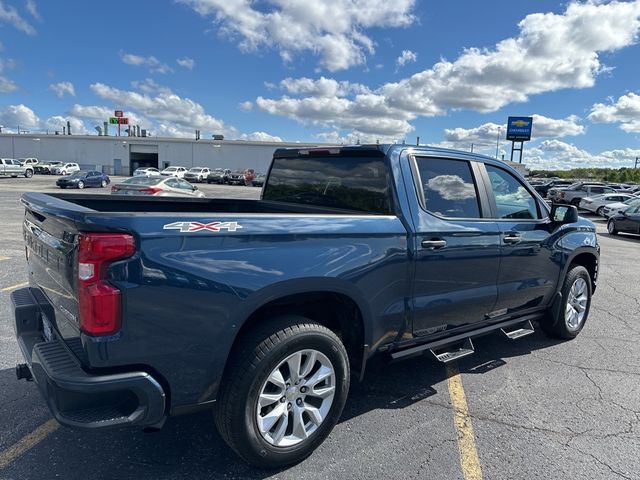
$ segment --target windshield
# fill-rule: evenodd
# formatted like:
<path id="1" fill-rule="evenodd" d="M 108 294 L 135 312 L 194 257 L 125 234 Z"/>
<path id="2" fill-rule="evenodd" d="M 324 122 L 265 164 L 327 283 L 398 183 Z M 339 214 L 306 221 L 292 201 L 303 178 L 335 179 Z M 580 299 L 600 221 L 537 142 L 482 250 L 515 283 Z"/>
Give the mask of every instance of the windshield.
<path id="1" fill-rule="evenodd" d="M 85 171 L 78 171 L 68 176 L 73 177 L 83 177 L 87 175 L 87 172 Z"/>
<path id="2" fill-rule="evenodd" d="M 203 168 L 192 168 L 188 171 L 194 173 L 198 173 L 202 172 Z"/>
<path id="3" fill-rule="evenodd" d="M 165 171 L 176 171 L 177 169 L 177 167 L 168 167 L 170 168 L 166 168 Z"/>

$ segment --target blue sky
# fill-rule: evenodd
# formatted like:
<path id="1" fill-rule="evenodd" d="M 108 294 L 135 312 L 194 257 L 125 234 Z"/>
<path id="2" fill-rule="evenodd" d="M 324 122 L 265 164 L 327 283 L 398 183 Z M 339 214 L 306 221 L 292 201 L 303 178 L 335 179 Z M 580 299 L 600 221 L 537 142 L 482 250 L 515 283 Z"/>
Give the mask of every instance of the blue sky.
<path id="1" fill-rule="evenodd" d="M 158 136 L 192 136 L 196 127 L 206 136 L 221 132 L 226 138 L 330 142 L 408 141 L 441 145 L 495 154 L 496 139 L 500 137 L 500 153 L 509 156 L 509 144 L 504 139 L 504 125 L 509 115 L 534 115 L 534 140 L 525 146 L 525 161 L 533 167 L 629 166 L 640 153 L 640 101 L 638 79 L 640 0 L 623 2 L 585 1 L 563 3 L 490 1 L 422 2 L 411 0 L 297 0 L 245 1 L 206 0 L 113 2 L 0 0 L 0 123 L 7 132 L 19 128 L 33 132 L 58 129 L 69 120 L 74 132 L 95 134 L 94 125 L 100 125 L 114 108 L 124 109 L 130 119 Z"/>

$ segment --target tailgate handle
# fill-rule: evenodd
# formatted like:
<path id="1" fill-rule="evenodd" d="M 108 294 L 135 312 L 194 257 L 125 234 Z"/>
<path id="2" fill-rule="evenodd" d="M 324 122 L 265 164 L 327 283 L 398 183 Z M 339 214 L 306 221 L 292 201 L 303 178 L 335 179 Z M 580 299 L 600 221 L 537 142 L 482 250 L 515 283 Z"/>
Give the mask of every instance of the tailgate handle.
<path id="1" fill-rule="evenodd" d="M 440 239 L 432 239 L 430 240 L 423 240 L 421 244 L 423 248 L 434 249 L 438 249 L 446 246 L 447 241 Z"/>

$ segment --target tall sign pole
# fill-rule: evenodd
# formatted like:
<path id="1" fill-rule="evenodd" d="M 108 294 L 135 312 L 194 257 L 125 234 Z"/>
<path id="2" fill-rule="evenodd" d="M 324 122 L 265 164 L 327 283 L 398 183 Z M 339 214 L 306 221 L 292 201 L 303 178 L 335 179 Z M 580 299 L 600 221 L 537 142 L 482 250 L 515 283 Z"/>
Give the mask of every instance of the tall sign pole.
<path id="1" fill-rule="evenodd" d="M 531 138 L 532 124 L 532 117 L 508 117 L 506 139 L 512 142 L 511 156 L 511 160 L 513 163 L 513 157 L 514 151 L 519 151 L 519 163 L 522 163 L 523 146 L 525 141 L 529 141 Z M 520 144 L 519 148 L 515 147 L 516 142 Z"/>

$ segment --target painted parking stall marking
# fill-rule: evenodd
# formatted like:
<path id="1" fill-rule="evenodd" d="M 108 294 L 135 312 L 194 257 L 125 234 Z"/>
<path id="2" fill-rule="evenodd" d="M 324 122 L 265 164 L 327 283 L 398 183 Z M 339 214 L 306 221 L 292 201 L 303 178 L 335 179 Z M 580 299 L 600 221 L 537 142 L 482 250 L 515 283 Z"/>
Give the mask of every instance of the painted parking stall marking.
<path id="1" fill-rule="evenodd" d="M 25 436 L 16 443 L 4 451 L 0 453 L 0 470 L 6 468 L 10 463 L 42 441 L 48 436 L 59 428 L 59 424 L 56 420 L 51 419 L 38 427 L 30 433 Z"/>

